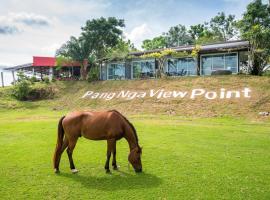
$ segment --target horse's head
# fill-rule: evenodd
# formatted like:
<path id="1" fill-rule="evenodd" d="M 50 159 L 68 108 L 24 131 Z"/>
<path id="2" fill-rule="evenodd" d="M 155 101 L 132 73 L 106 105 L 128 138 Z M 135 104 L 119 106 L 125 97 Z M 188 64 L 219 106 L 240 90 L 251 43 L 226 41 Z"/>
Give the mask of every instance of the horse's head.
<path id="1" fill-rule="evenodd" d="M 128 159 L 131 164 L 133 167 L 136 173 L 137 172 L 142 172 L 142 165 L 141 160 L 142 148 L 138 146 L 136 147 L 130 151 L 130 153 Z"/>

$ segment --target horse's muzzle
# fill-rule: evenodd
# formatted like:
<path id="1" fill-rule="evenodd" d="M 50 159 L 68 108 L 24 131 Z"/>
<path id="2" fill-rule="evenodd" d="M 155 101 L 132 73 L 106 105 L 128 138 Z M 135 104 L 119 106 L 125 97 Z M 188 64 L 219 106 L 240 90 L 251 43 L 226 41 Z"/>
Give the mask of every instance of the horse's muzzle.
<path id="1" fill-rule="evenodd" d="M 142 168 L 140 169 L 135 169 L 135 172 L 138 173 L 142 172 Z"/>

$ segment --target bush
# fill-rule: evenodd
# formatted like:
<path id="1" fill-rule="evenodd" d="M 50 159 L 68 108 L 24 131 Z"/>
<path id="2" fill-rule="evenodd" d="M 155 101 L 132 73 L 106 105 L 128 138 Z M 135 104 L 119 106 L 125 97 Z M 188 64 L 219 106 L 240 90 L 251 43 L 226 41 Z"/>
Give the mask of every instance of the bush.
<path id="1" fill-rule="evenodd" d="M 34 76 L 33 75 L 30 79 L 30 80 L 32 83 L 39 82 L 39 80 Z"/>
<path id="2" fill-rule="evenodd" d="M 21 72 L 19 72 L 17 76 L 18 76 L 18 80 L 14 86 L 12 88 L 12 96 L 21 101 L 30 100 L 36 100 L 52 98 L 53 97 L 55 93 L 53 88 L 47 85 L 41 84 L 42 83 L 35 84 L 35 83 L 37 79 L 36 79 L 32 77 L 30 78 L 26 76 Z M 45 79 L 44 81 L 45 83 L 49 83 L 49 79 Z"/>
<path id="3" fill-rule="evenodd" d="M 47 99 L 52 99 L 54 97 L 55 93 L 55 91 L 53 87 L 45 85 L 40 85 L 32 87 L 30 92 L 29 92 L 27 96 L 27 100 L 32 100 L 32 101 L 36 100 Z"/>
<path id="4" fill-rule="evenodd" d="M 88 82 L 97 81 L 99 80 L 99 71 L 98 67 L 92 67 L 89 72 L 88 75 L 88 80 L 87 78 Z"/>
<path id="5" fill-rule="evenodd" d="M 23 100 L 27 100 L 27 98 L 28 96 L 31 91 L 31 87 L 32 83 L 30 81 L 25 79 L 26 80 L 21 80 L 16 83 L 13 87 L 12 92 L 12 96 L 13 96 L 17 99 L 22 101 Z"/>
<path id="6" fill-rule="evenodd" d="M 43 78 L 43 81 L 47 84 L 51 83 L 50 82 L 49 76 L 48 78 L 47 76 Z"/>
<path id="7" fill-rule="evenodd" d="M 270 77 L 270 69 L 269 71 L 265 71 L 263 74 L 263 76 L 266 76 Z"/>

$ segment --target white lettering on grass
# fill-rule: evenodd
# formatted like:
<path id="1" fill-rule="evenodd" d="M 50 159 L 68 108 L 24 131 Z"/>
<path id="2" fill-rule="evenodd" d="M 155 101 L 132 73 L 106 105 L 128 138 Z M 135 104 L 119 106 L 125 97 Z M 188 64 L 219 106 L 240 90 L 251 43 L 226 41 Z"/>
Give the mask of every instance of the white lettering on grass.
<path id="1" fill-rule="evenodd" d="M 202 98 L 209 100 L 231 99 L 236 98 L 234 99 L 245 98 L 251 98 L 251 89 L 250 89 L 246 87 L 244 89 L 240 90 L 228 90 L 224 88 L 220 88 L 219 90 L 210 90 L 199 88 L 201 89 L 193 89 L 190 91 L 184 91 L 178 90 L 168 91 L 164 89 L 151 89 L 148 91 L 138 91 L 122 90 L 119 92 L 100 92 L 88 91 L 80 98 L 97 99 L 102 99 L 107 101 L 111 100 L 115 98 L 127 100 L 132 100 L 142 98 L 140 99 L 147 97 L 159 99 L 171 99 L 169 98 L 182 99 L 184 98 L 189 99 L 204 99 Z"/>

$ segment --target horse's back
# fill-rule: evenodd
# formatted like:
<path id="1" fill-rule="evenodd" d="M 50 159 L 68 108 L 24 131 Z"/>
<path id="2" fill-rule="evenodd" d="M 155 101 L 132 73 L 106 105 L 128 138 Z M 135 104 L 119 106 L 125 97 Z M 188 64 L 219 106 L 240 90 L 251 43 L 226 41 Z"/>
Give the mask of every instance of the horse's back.
<path id="1" fill-rule="evenodd" d="M 83 111 L 81 112 L 73 112 L 67 115 L 63 121 L 63 126 L 65 130 L 69 134 L 76 136 L 81 136 L 81 135 L 89 139 L 96 140 L 100 140 L 120 137 L 123 132 L 122 128 L 123 126 L 123 120 L 119 114 L 118 112 L 111 111 L 101 112 L 97 112 Z"/>

